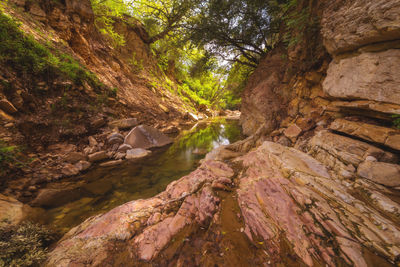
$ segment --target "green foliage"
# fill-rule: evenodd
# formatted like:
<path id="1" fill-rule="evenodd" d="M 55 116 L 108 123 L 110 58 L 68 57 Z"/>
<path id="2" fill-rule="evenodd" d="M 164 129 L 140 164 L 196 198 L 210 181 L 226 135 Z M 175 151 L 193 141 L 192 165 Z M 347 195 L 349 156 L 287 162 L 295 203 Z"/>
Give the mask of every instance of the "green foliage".
<path id="1" fill-rule="evenodd" d="M 182 35 L 182 27 L 190 18 L 194 16 L 196 8 L 203 1 L 197 0 L 127 0 L 134 16 L 143 22 L 150 36 L 147 43 L 153 43 L 166 37 Z"/>
<path id="2" fill-rule="evenodd" d="M 2 0 L 0 3 L 0 12 L 3 12 L 5 7 L 6 7 L 6 5 L 8 1 L 9 0 Z"/>
<path id="3" fill-rule="evenodd" d="M 223 108 L 232 109 L 237 109 L 241 101 L 241 95 L 247 83 L 248 78 L 252 72 L 253 68 L 239 63 L 235 63 L 232 67 L 228 73 L 228 76 L 224 84 L 225 90 L 224 97 L 223 95 L 224 103 Z"/>
<path id="4" fill-rule="evenodd" d="M 143 62 L 143 60 L 140 60 L 140 61 L 136 59 L 136 53 L 134 52 L 131 59 L 130 58 L 129 62 L 133 69 L 133 72 L 138 74 L 139 73 L 144 69 Z"/>
<path id="5" fill-rule="evenodd" d="M 393 124 L 396 128 L 400 129 L 400 115 L 399 115 L 395 114 L 397 115 L 392 115 L 393 120 Z"/>
<path id="6" fill-rule="evenodd" d="M 102 34 L 109 37 L 114 47 L 117 47 L 125 45 L 125 40 L 123 36 L 114 31 L 114 26 L 115 20 L 123 18 L 124 15 L 128 13 L 127 5 L 125 4 L 123 0 L 91 0 L 92 7 L 95 15 L 95 24 L 96 26 Z"/>
<path id="7" fill-rule="evenodd" d="M 199 9 L 197 16 L 192 19 L 188 25 L 190 38 L 197 44 L 206 44 L 209 50 L 229 61 L 245 64 L 252 67 L 256 67 L 259 61 L 265 54 L 269 50 L 274 46 L 277 40 L 277 35 L 279 31 L 279 24 L 275 18 L 274 14 L 277 13 L 275 1 L 255 0 L 208 0 L 203 2 Z"/>
<path id="8" fill-rule="evenodd" d="M 24 34 L 20 29 L 20 24 L 1 12 L 0 15 L 0 62 L 5 63 L 20 74 L 25 75 L 29 75 L 33 77 L 41 76 L 43 78 L 53 78 L 62 77 L 70 79 L 77 84 L 81 84 L 87 80 L 92 86 L 99 87 L 100 83 L 94 74 L 83 68 L 78 62 L 68 55 L 61 53 L 52 53 L 49 48 L 39 43 L 30 36 Z"/>
<path id="9" fill-rule="evenodd" d="M 54 234 L 43 226 L 41 226 L 27 222 L 25 222 L 17 226 L 7 227 L 6 226 L 0 227 L 0 266 L 41 266 L 41 263 L 46 259 L 47 247 L 55 238 Z"/>
<path id="10" fill-rule="evenodd" d="M 0 176 L 3 176 L 6 172 L 6 170 L 10 168 L 12 166 L 18 166 L 21 164 L 20 163 L 16 161 L 20 157 L 18 156 L 19 148 L 15 146 L 11 146 L 7 145 L 4 141 L 0 140 Z"/>
<path id="11" fill-rule="evenodd" d="M 210 102 L 202 98 L 195 92 L 189 87 L 187 83 L 185 83 L 179 86 L 178 87 L 178 91 L 179 95 L 183 97 L 184 101 L 189 102 L 187 103 L 192 103 L 198 106 L 199 105 L 203 105 L 210 106 Z M 190 102 L 187 101 L 189 100 Z"/>
<path id="12" fill-rule="evenodd" d="M 286 43 L 288 47 L 295 45 L 301 41 L 304 37 L 305 31 L 315 28 L 317 22 L 311 17 L 310 8 L 308 7 L 304 8 L 299 11 L 296 10 L 298 4 L 297 0 L 291 0 L 286 3 L 282 5 L 281 4 L 281 8 L 286 15 L 283 17 L 283 21 L 286 26 L 286 32 L 283 38 Z"/>
<path id="13" fill-rule="evenodd" d="M 235 124 L 238 122 L 223 119 L 219 119 L 210 124 L 206 124 L 200 125 L 192 131 L 184 133 L 183 137 L 179 138 L 168 150 L 168 154 L 176 154 L 176 151 L 183 150 L 195 150 L 196 148 L 205 149 L 210 152 L 214 147 L 216 143 L 223 143 L 224 138 L 232 142 L 238 140 L 241 136 L 240 128 Z"/>

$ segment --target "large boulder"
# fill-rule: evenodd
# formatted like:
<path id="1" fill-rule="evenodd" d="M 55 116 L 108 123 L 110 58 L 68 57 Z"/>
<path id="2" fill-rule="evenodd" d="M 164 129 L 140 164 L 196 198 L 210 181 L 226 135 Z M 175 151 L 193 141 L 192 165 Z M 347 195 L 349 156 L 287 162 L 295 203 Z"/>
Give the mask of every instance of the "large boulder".
<path id="1" fill-rule="evenodd" d="M 164 146 L 173 142 L 173 140 L 158 130 L 152 127 L 145 125 L 139 125 L 130 131 L 125 138 L 124 143 L 129 145 L 133 148 L 140 148 L 147 149 L 156 147 L 160 147 Z"/>
<path id="2" fill-rule="evenodd" d="M 329 1 L 323 13 L 321 24 L 321 32 L 323 36 L 325 46 L 329 53 L 333 54 L 337 54 L 357 49 L 357 48 L 367 44 L 400 39 L 400 2 L 397 0 L 379 0 L 373 1 L 356 0 L 352 1 Z"/>
<path id="3" fill-rule="evenodd" d="M 28 206 L 11 197 L 0 194 L 0 227 L 10 225 L 15 225 L 19 223 L 27 217 L 28 215 L 32 210 L 33 209 Z"/>
<path id="4" fill-rule="evenodd" d="M 400 80 L 400 75 L 398 75 L 398 66 L 400 66 L 400 49 L 391 49 L 386 51 L 373 53 L 363 53 L 359 55 L 339 60 L 333 60 L 330 64 L 327 72 L 327 76 L 323 83 L 323 90 L 329 95 L 333 97 L 347 99 L 363 99 L 391 103 L 396 104 L 400 104 L 400 92 L 399 88 Z"/>

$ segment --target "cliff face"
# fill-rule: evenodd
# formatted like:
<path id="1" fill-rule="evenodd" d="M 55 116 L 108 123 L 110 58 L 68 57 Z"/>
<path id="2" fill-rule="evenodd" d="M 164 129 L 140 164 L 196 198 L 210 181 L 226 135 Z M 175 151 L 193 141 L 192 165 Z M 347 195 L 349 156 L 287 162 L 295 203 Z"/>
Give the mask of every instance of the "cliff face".
<path id="1" fill-rule="evenodd" d="M 274 51 L 266 57 L 252 76 L 243 96 L 243 111 L 241 120 L 245 133 L 249 135 L 255 132 L 259 125 L 266 123 L 269 131 L 279 127 L 279 120 L 282 127 L 287 127 L 289 122 L 295 122 L 301 117 L 313 117 L 311 113 L 319 108 L 325 109 L 333 99 L 350 101 L 359 100 L 366 100 L 378 102 L 384 106 L 388 104 L 399 104 L 398 75 L 395 74 L 399 61 L 399 19 L 396 14 L 399 10 L 399 5 L 396 1 L 367 3 L 360 1 L 334 1 L 330 3 L 320 1 L 319 6 L 311 10 L 311 15 L 320 17 L 320 31 L 312 38 L 318 42 L 310 42 L 311 38 L 303 38 L 300 44 L 289 48 L 287 52 L 279 51 Z M 324 60 L 325 64 L 310 64 L 301 70 L 294 68 L 312 56 L 317 63 Z M 320 51 L 306 57 L 297 56 L 296 53 L 309 50 Z"/>

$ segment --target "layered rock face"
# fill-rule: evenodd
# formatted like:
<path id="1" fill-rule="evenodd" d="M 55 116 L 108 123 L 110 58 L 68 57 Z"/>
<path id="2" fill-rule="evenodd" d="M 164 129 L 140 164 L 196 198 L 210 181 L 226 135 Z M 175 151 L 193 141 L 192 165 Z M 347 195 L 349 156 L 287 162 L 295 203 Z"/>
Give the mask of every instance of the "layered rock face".
<path id="1" fill-rule="evenodd" d="M 396 70 L 400 63 L 399 43 L 400 35 L 400 19 L 398 15 L 400 11 L 400 2 L 394 1 L 376 1 L 372 2 L 358 1 L 348 1 L 339 7 L 332 4 L 325 10 L 321 25 L 321 31 L 326 49 L 335 58 L 329 65 L 326 78 L 323 84 L 323 88 L 326 93 L 333 97 L 351 100 L 358 99 L 370 100 L 395 104 L 400 104 L 399 78 Z"/>

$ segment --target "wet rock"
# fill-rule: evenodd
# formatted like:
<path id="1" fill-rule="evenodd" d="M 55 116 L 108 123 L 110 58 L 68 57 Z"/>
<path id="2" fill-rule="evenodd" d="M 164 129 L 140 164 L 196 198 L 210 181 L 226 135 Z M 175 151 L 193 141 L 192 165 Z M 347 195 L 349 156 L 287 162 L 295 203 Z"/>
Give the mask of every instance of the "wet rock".
<path id="1" fill-rule="evenodd" d="M 98 151 L 100 152 L 96 152 L 92 154 L 89 154 L 88 157 L 89 162 L 93 162 L 100 161 L 104 160 L 108 158 L 108 156 L 106 152 L 107 151 Z"/>
<path id="2" fill-rule="evenodd" d="M 91 163 L 87 161 L 82 160 L 80 161 L 79 162 L 75 164 L 75 167 L 80 171 L 84 171 L 90 168 L 91 164 Z"/>
<path id="3" fill-rule="evenodd" d="M 9 114 L 13 114 L 17 112 L 18 112 L 18 111 L 11 102 L 10 102 L 6 99 L 1 99 L 0 102 L 0 107 L 1 109 Z"/>
<path id="4" fill-rule="evenodd" d="M 151 153 L 151 151 L 140 148 L 134 148 L 136 149 L 131 149 L 126 151 L 126 159 L 137 159 L 145 157 Z"/>
<path id="5" fill-rule="evenodd" d="M 285 136 L 294 142 L 297 138 L 302 132 L 302 129 L 298 126 L 296 124 L 292 124 L 292 125 L 288 127 L 288 128 L 283 131 L 285 132 L 283 132 Z"/>
<path id="6" fill-rule="evenodd" d="M 166 145 L 172 143 L 172 139 L 168 137 L 158 130 L 152 127 L 144 125 L 140 125 L 131 130 L 125 138 L 124 143 L 130 145 L 134 148 L 141 148 L 146 149 L 156 147 L 161 147 Z"/>
<path id="7" fill-rule="evenodd" d="M 13 225 L 17 225 L 18 224 L 26 218 L 32 211 L 32 209 L 27 205 L 26 205 L 11 197 L 0 194 L 0 227 Z"/>
<path id="8" fill-rule="evenodd" d="M 102 167 L 108 167 L 115 166 L 119 165 L 123 163 L 123 160 L 119 159 L 120 160 L 116 160 L 104 162 L 99 164 Z"/>
<path id="9" fill-rule="evenodd" d="M 359 165 L 357 170 L 357 174 L 361 177 L 365 178 L 377 183 L 390 187 L 396 187 L 400 186 L 400 166 L 395 164 L 386 163 L 382 162 L 366 161 Z"/>
<path id="10" fill-rule="evenodd" d="M 130 129 L 138 125 L 138 120 L 135 118 L 126 118 L 128 119 L 123 119 L 110 122 L 109 121 L 109 126 L 113 128 L 117 128 L 122 130 L 126 129 Z"/>
<path id="11" fill-rule="evenodd" d="M 121 153 L 126 153 L 126 151 L 132 149 L 132 146 L 127 144 L 123 144 L 119 146 L 117 151 Z"/>
<path id="12" fill-rule="evenodd" d="M 79 169 L 75 166 L 71 164 L 66 164 L 62 169 L 61 171 L 63 175 L 68 176 L 73 176 L 79 174 Z"/>
<path id="13" fill-rule="evenodd" d="M 87 158 L 85 154 L 81 152 L 69 152 L 65 158 L 65 160 L 71 163 L 76 163 L 82 160 L 83 161 L 85 161 Z"/>

